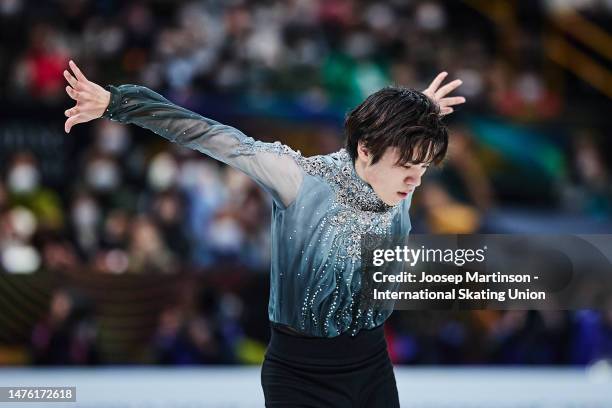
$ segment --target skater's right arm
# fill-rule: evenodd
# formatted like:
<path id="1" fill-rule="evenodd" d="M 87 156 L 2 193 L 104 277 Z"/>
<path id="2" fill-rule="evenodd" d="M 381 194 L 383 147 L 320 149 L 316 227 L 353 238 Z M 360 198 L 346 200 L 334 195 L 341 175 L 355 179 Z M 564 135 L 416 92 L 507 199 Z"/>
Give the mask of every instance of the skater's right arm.
<path id="1" fill-rule="evenodd" d="M 100 117 L 104 117 L 123 123 L 131 123 L 150 130 L 171 141 L 201 152 L 243 171 L 271 193 L 276 202 L 283 207 L 290 205 L 295 199 L 303 178 L 302 170 L 297 164 L 298 153 L 279 143 L 265 143 L 254 140 L 233 127 L 225 125 L 176 105 L 146 87 L 134 85 L 107 86 L 107 90 L 87 80 L 75 64 L 71 60 L 70 65 L 75 74 L 76 79 L 66 70 L 64 74 L 71 86 L 67 87 L 68 95 L 77 101 L 77 106 L 66 111 L 66 133 L 73 125 Z"/>

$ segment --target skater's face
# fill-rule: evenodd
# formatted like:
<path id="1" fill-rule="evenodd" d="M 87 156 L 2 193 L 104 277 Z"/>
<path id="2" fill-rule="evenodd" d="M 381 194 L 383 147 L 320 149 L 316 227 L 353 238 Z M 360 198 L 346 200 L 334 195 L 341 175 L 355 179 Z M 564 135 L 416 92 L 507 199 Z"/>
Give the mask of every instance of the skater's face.
<path id="1" fill-rule="evenodd" d="M 387 204 L 392 206 L 397 204 L 415 190 L 421 183 L 421 179 L 429 166 L 429 163 L 418 163 L 410 162 L 402 164 L 398 164 L 398 160 L 400 156 L 398 148 L 394 147 L 387 148 L 380 160 L 371 165 L 371 157 L 366 148 L 359 146 L 355 166 L 358 175 L 370 185 L 381 200 Z"/>

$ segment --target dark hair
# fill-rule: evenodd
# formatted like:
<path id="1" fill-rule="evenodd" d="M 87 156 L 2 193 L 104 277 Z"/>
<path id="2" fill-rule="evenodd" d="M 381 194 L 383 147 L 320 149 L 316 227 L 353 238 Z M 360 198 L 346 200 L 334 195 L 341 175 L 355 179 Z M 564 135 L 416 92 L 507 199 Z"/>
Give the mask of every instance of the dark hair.
<path id="1" fill-rule="evenodd" d="M 349 113 L 345 121 L 346 148 L 354 162 L 357 156 L 358 144 L 360 140 L 372 155 L 372 164 L 376 163 L 383 155 L 388 147 L 397 147 L 400 151 L 400 156 L 397 164 L 402 165 L 408 163 L 430 163 L 439 164 L 445 157 L 448 145 L 448 130 L 441 120 L 439 106 L 420 91 L 399 87 L 385 87 L 369 96 L 358 106 Z"/>

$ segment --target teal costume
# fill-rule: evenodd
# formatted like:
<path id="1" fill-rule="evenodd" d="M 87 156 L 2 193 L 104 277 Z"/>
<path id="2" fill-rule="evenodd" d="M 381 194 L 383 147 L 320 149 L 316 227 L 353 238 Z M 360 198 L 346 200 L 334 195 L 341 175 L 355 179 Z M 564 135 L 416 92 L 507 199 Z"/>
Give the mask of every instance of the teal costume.
<path id="1" fill-rule="evenodd" d="M 287 326 L 305 335 L 320 337 L 334 337 L 348 331 L 353 337 L 362 329 L 370 329 L 382 325 L 392 311 L 376 310 L 363 303 L 358 295 L 361 287 L 361 235 L 365 233 L 407 235 L 411 228 L 408 211 L 411 199 L 411 194 L 395 206 L 389 206 L 380 200 L 371 187 L 357 175 L 352 161 L 347 151 L 343 149 L 333 154 L 307 157 L 280 143 L 265 143 L 252 139 L 233 127 L 224 125 L 178 106 L 146 87 L 126 84 L 117 87 L 109 85 L 105 88 L 111 92 L 111 101 L 103 117 L 126 124 L 130 123 L 150 130 L 173 142 L 201 152 L 245 172 L 273 196 L 269 316 L 271 322 Z"/>

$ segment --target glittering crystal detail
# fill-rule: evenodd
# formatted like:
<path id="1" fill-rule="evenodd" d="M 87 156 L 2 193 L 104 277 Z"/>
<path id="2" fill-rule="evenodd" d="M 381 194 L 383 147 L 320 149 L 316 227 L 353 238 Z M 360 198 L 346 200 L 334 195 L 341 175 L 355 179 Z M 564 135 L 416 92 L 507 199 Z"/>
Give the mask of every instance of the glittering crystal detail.
<path id="1" fill-rule="evenodd" d="M 322 156 L 317 156 L 302 159 L 299 163 L 306 172 L 311 175 L 321 177 L 334 187 L 336 195 L 330 211 L 329 223 L 337 229 L 340 240 L 347 255 L 356 261 L 361 259 L 361 236 L 366 233 L 385 234 L 389 231 L 394 213 L 391 211 L 394 207 L 387 205 L 377 196 L 371 187 L 356 175 L 352 161 L 347 151 L 343 149 L 338 152 L 331 154 L 330 158 L 335 161 L 339 161 L 340 165 L 332 164 Z"/>
<path id="2" fill-rule="evenodd" d="M 376 194 L 373 189 L 356 174 L 353 163 L 345 148 L 326 156 L 321 155 L 309 157 L 303 157 L 299 151 L 295 151 L 289 147 L 279 142 L 266 143 L 249 138 L 245 138 L 236 149 L 235 153 L 251 155 L 260 151 L 292 156 L 303 170 L 308 174 L 322 178 L 335 187 L 336 195 L 336 201 L 340 204 L 359 210 L 367 212 L 386 213 L 395 207 L 384 203 Z M 326 157 L 330 158 L 340 164 L 332 164 Z"/>
<path id="3" fill-rule="evenodd" d="M 151 130 L 172 141 L 207 154 L 214 151 L 208 147 L 211 135 L 229 137 L 233 140 L 224 139 L 217 155 L 232 166 L 233 159 L 239 156 L 253 156 L 259 152 L 263 152 L 292 157 L 301 169 L 313 192 L 304 190 L 303 195 L 296 197 L 296 202 L 309 203 L 313 208 L 294 205 L 283 209 L 286 219 L 294 224 L 277 224 L 280 218 L 274 217 L 273 228 L 279 234 L 273 244 L 289 257 L 302 257 L 289 265 L 297 270 L 278 270 L 287 264 L 272 266 L 272 277 L 275 291 L 271 295 L 270 319 L 312 335 L 327 337 L 347 332 L 354 336 L 362 329 L 368 329 L 381 325 L 391 312 L 387 310 L 380 310 L 369 300 L 362 284 L 361 267 L 361 237 L 365 234 L 387 234 L 399 212 L 380 200 L 371 187 L 358 176 L 348 152 L 344 149 L 330 155 L 306 157 L 279 142 L 267 143 L 255 140 L 230 127 L 213 127 L 209 120 L 198 115 L 178 108 L 147 88 L 130 85 L 109 88 L 113 97 L 105 113 L 106 117 L 124 123 L 133 123 Z M 203 123 L 194 129 L 194 119 Z M 172 128 L 163 120 L 172 119 Z M 397 218 L 401 224 L 404 214 Z M 259 157 L 264 161 L 270 158 Z"/>
<path id="4" fill-rule="evenodd" d="M 263 152 L 274 153 L 280 155 L 289 155 L 293 157 L 298 161 L 302 157 L 300 151 L 295 151 L 288 146 L 277 141 L 273 143 L 267 143 L 247 137 L 242 140 L 232 153 L 234 155 L 253 155 L 258 152 Z"/>
<path id="5" fill-rule="evenodd" d="M 244 141 L 238 149 L 238 153 L 242 154 L 263 151 L 281 155 L 285 154 L 293 157 L 301 168 L 308 174 L 323 179 L 333 187 L 336 195 L 330 211 L 331 216 L 329 220 L 330 224 L 338 229 L 338 234 L 342 239 L 347 255 L 356 260 L 361 258 L 361 235 L 368 233 L 377 234 L 384 234 L 388 232 L 393 218 L 393 207 L 386 204 L 380 199 L 369 185 L 356 175 L 353 163 L 348 152 L 344 149 L 326 156 L 303 157 L 299 151 L 295 151 L 279 142 L 271 143 L 264 143 L 251 139 Z"/>
<path id="6" fill-rule="evenodd" d="M 321 179 L 331 186 L 334 193 L 334 198 L 319 226 L 323 232 L 321 240 L 332 239 L 329 257 L 332 261 L 310 271 L 318 277 L 330 274 L 334 276 L 335 287 L 330 288 L 322 284 L 310 288 L 306 288 L 301 306 L 300 328 L 305 331 L 309 328 L 318 328 L 326 336 L 330 334 L 330 326 L 341 332 L 348 330 L 354 337 L 361 328 L 372 328 L 388 317 L 391 311 L 376 311 L 361 293 L 361 237 L 365 234 L 385 235 L 390 232 L 393 219 L 396 214 L 395 207 L 387 205 L 376 195 L 371 186 L 362 180 L 356 173 L 353 162 L 348 152 L 344 149 L 326 156 L 303 157 L 300 152 L 278 142 L 265 143 L 248 138 L 243 140 L 237 149 L 236 154 L 254 154 L 259 151 L 291 156 L 306 174 Z M 324 315 L 319 315 L 315 312 L 318 305 L 328 299 L 329 303 Z M 350 292 L 350 304 L 341 303 L 342 295 Z M 321 293 L 328 293 L 329 298 L 321 299 Z"/>
<path id="7" fill-rule="evenodd" d="M 301 157 L 298 163 L 308 174 L 315 176 L 321 177 L 334 186 L 336 191 L 336 198 L 338 203 L 361 211 L 382 213 L 390 211 L 393 207 L 386 204 L 377 196 L 373 189 L 356 174 L 352 160 L 345 148 L 328 156 L 334 161 L 340 162 L 338 166 L 330 163 L 326 156 L 315 156 L 307 158 Z"/>

